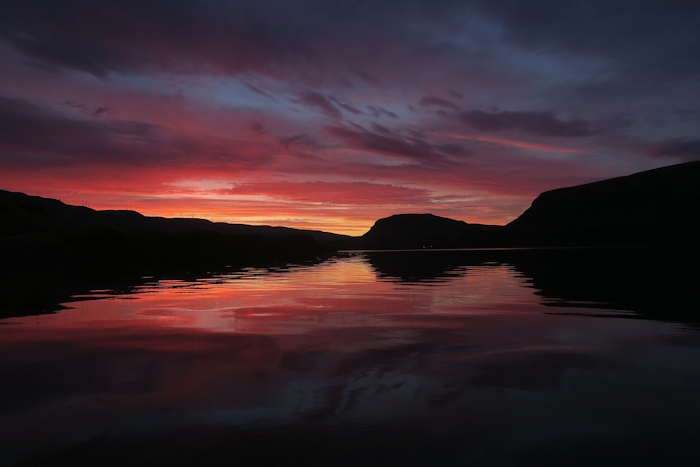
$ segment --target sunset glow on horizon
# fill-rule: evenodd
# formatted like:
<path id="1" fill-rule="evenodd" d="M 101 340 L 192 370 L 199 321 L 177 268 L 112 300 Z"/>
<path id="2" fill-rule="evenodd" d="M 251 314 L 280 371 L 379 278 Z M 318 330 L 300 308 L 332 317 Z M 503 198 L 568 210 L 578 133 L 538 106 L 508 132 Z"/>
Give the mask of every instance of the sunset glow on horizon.
<path id="1" fill-rule="evenodd" d="M 131 209 L 148 216 L 205 218 L 217 222 L 276 225 L 356 235 L 364 234 L 377 219 L 399 213 L 429 213 L 473 223 L 504 225 L 520 215 L 541 191 L 590 182 L 700 158 L 700 9 L 696 2 L 607 2 L 423 1 L 231 1 L 99 0 L 92 3 L 28 0 L 0 5 L 0 189 L 59 199 L 66 203 L 100 209 Z"/>

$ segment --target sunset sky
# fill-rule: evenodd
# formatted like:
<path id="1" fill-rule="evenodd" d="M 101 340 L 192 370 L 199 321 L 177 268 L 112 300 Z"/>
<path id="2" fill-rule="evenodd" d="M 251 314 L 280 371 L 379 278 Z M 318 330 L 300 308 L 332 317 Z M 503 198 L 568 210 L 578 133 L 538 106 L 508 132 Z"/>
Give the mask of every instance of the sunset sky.
<path id="1" fill-rule="evenodd" d="M 431 213 L 475 223 L 505 224 L 521 214 L 540 192 L 700 158 L 700 0 L 621 1 L 411 0 L 238 0 L 7 0 L 0 3 L 0 189 L 50 197 L 99 209 L 133 209 L 147 215 L 201 217 L 211 220 L 308 228 L 355 235 L 364 233 L 376 219 L 398 213 Z"/>

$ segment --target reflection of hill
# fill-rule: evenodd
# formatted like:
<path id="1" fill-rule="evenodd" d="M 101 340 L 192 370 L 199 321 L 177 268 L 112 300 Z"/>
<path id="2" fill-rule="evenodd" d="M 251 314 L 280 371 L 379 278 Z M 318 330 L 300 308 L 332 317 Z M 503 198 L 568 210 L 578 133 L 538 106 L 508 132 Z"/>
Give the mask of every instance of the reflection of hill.
<path id="1" fill-rule="evenodd" d="M 552 307 L 563 307 L 582 306 L 589 308 L 613 309 L 639 312 L 645 318 L 675 321 L 700 322 L 696 285 L 700 276 L 697 268 L 700 261 L 700 248 L 661 247 L 659 248 L 532 250 L 513 256 L 509 261 L 526 276 L 532 279 L 532 284 Z"/>
<path id="2" fill-rule="evenodd" d="M 633 311 L 640 313 L 640 317 L 672 321 L 700 322 L 696 285 L 700 277 L 697 267 L 700 263 L 700 248 L 659 247 L 655 248 L 641 248 L 611 249 L 607 248 L 456 251 L 380 252 L 367 254 L 370 263 L 381 277 L 411 282 L 445 279 L 466 274 L 461 268 L 492 262 L 512 265 L 532 282 L 532 286 L 549 306 L 569 309 L 575 307 Z"/>
<path id="3" fill-rule="evenodd" d="M 81 284 L 99 281 L 126 281 L 143 276 L 179 273 L 205 273 L 209 271 L 223 271 L 227 267 L 280 265 L 313 261 L 327 253 L 311 236 L 268 237 L 260 235 L 230 235 L 213 232 L 154 233 L 130 234 L 113 230 L 92 230 L 85 232 L 55 234 L 26 238 L 0 239 L 0 317 L 54 310 L 66 295 L 65 290 L 72 291 Z"/>
<path id="4" fill-rule="evenodd" d="M 394 252 L 372 252 L 366 253 L 367 258 L 379 277 L 384 278 L 392 278 L 406 282 L 434 281 L 462 275 L 465 273 L 458 270 L 462 267 L 480 265 L 484 262 L 476 255 L 462 255 L 452 251 L 428 251 Z"/>
<path id="5" fill-rule="evenodd" d="M 20 264 L 13 268 L 0 267 L 0 319 L 15 317 L 53 313 L 64 308 L 64 304 L 76 301 L 76 296 L 81 296 L 80 300 L 90 300 L 92 296 L 99 298 L 91 291 L 100 290 L 111 296 L 130 295 L 138 292 L 138 287 L 163 279 L 190 282 L 223 274 L 236 272 L 240 264 L 234 263 L 229 267 L 206 269 L 188 269 L 177 268 L 169 270 L 161 268 L 151 276 L 143 276 L 137 270 L 99 267 L 94 265 L 76 269 L 73 262 L 67 267 L 31 263 L 24 266 Z M 284 264 L 277 258 L 258 258 L 243 263 L 247 267 L 271 268 L 278 274 L 296 267 Z M 305 265 L 322 262 L 322 257 L 310 260 L 304 260 Z"/>

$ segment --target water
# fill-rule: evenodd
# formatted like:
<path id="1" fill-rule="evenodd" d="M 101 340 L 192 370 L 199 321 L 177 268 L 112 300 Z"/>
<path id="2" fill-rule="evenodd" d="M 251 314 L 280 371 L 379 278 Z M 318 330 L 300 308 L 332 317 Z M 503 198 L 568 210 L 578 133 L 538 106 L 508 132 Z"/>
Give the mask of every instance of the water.
<path id="1" fill-rule="evenodd" d="M 697 258 L 697 252 L 671 249 L 623 250 L 367 253 L 346 255 L 315 265 L 273 270 L 252 269 L 185 280 L 144 278 L 120 289 L 102 288 L 73 294 L 57 313 L 5 318 L 0 327 L 0 465 L 74 465 L 78 462 L 100 465 L 559 465 L 691 465 L 700 460 L 700 343 L 698 303 L 693 287 L 699 276 L 685 267 Z"/>

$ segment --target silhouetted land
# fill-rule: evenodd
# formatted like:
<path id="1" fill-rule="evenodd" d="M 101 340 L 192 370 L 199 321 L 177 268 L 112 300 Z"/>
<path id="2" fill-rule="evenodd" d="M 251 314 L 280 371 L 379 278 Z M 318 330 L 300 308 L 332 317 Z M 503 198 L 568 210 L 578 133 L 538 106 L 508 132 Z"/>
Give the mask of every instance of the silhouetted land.
<path id="1" fill-rule="evenodd" d="M 312 262 L 333 252 L 333 248 L 322 244 L 347 237 L 329 233 L 277 227 L 216 223 L 201 219 L 168 219 L 144 216 L 132 211 L 96 211 L 87 207 L 71 206 L 55 200 L 0 190 L 0 317 L 53 311 L 71 295 L 99 287 L 102 282 L 122 282 L 133 284 L 143 275 L 158 276 L 177 274 L 204 274 L 209 271 L 221 271 L 250 266 L 260 267 Z"/>
<path id="2" fill-rule="evenodd" d="M 308 235 L 323 244 L 348 238 L 348 236 L 312 230 L 303 230 L 284 227 L 260 226 L 214 222 L 205 219 L 149 217 L 131 210 L 108 210 L 98 211 L 87 207 L 67 205 L 58 200 L 0 190 L 0 237 L 8 237 L 69 232 L 83 232 L 96 229 L 101 230 L 112 230 L 125 233 L 146 233 L 150 232 L 177 233 L 209 231 L 224 234 L 249 235 L 261 235 L 272 237 Z"/>
<path id="3" fill-rule="evenodd" d="M 103 236 L 109 231 L 125 234 L 183 234 L 203 231 L 231 235 L 262 235 L 268 237 L 308 235 L 318 242 L 331 248 L 362 249 L 465 248 L 496 247 L 674 245 L 697 245 L 700 241 L 700 162 L 690 162 L 583 185 L 549 191 L 541 194 L 523 214 L 506 226 L 473 224 L 428 214 L 401 214 L 378 220 L 368 232 L 359 238 L 324 232 L 239 224 L 215 223 L 202 219 L 168 219 L 157 217 L 147 217 L 132 211 L 96 211 L 87 207 L 69 206 L 59 201 L 0 190 L 0 237 L 4 243 L 15 237 L 42 236 L 70 233 L 101 232 Z"/>
<path id="4" fill-rule="evenodd" d="M 368 232 L 357 239 L 353 239 L 352 247 L 362 249 L 404 249 L 427 248 L 458 248 L 464 243 L 464 239 L 474 235 L 490 238 L 495 233 L 504 229 L 500 226 L 473 224 L 429 214 L 401 214 L 378 220 Z"/>
<path id="5" fill-rule="evenodd" d="M 505 227 L 492 225 L 469 224 L 428 214 L 409 214 L 397 215 L 377 221 L 370 231 L 358 239 L 345 242 L 345 248 L 368 249 L 471 248 L 494 247 L 607 246 L 682 245 L 700 245 L 700 162 L 690 162 L 583 185 L 544 192 L 536 198 L 529 209 Z"/>
<path id="6" fill-rule="evenodd" d="M 531 207 L 507 226 L 508 231 L 513 231 L 523 240 L 533 245 L 562 245 L 567 244 L 616 245 L 669 244 L 679 245 L 700 243 L 700 162 L 689 162 L 588 184 L 545 192 L 535 199 Z"/>
<path id="7" fill-rule="evenodd" d="M 615 247 L 644 246 L 679 246 L 687 249 L 633 250 L 565 253 L 560 250 L 540 253 L 537 261 L 522 260 L 532 253 L 503 253 L 505 261 L 523 270 L 546 295 L 554 297 L 593 296 L 589 299 L 639 311 L 645 303 L 656 310 L 663 300 L 647 296 L 651 290 L 687 290 L 680 258 L 695 255 L 686 265 L 698 265 L 696 247 L 700 245 L 700 162 L 691 162 L 575 187 L 554 190 L 541 194 L 524 214 L 506 226 L 472 224 L 427 214 L 402 214 L 379 220 L 364 236 L 356 237 L 278 227 L 217 223 L 201 219 L 169 219 L 145 216 L 132 211 L 98 211 L 85 207 L 67 205 L 57 200 L 0 191 L 0 299 L 4 316 L 54 311 L 58 305 L 80 289 L 99 288 L 98 282 L 128 279 L 129 285 L 142 275 L 203 274 L 232 267 L 280 265 L 315 261 L 339 247 L 349 249 L 407 249 L 604 246 Z M 418 278 L 455 269 L 429 262 L 446 260 L 443 254 L 399 267 Z M 669 274 L 661 276 L 638 272 L 650 270 L 644 264 L 655 256 L 656 271 L 667 268 Z M 639 305 L 623 303 L 614 294 L 626 299 L 639 300 Z M 681 314 L 688 308 L 687 303 L 675 309 Z M 381 274 L 388 266 L 378 266 Z M 635 295 L 624 292 L 637 289 Z"/>

